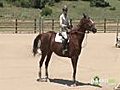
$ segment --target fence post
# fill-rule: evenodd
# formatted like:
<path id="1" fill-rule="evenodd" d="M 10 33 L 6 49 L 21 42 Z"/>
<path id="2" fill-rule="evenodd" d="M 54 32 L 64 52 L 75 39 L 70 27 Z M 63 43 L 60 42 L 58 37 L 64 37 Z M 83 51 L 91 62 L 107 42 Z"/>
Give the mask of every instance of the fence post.
<path id="1" fill-rule="evenodd" d="M 39 18 L 39 33 L 41 33 L 41 18 Z"/>
<path id="2" fill-rule="evenodd" d="M 54 19 L 52 19 L 52 32 L 54 29 Z"/>
<path id="3" fill-rule="evenodd" d="M 34 33 L 36 33 L 36 19 L 34 19 Z"/>
<path id="4" fill-rule="evenodd" d="M 15 19 L 15 33 L 17 33 L 17 28 L 18 24 L 17 19 Z"/>
<path id="5" fill-rule="evenodd" d="M 104 22 L 104 33 L 106 33 L 106 21 L 107 21 L 105 17 Z"/>
<path id="6" fill-rule="evenodd" d="M 116 39 L 117 41 L 119 30 L 119 18 L 117 21 L 117 30 Z"/>
<path id="7" fill-rule="evenodd" d="M 119 18 L 117 21 L 117 31 L 119 31 Z"/>
<path id="8" fill-rule="evenodd" d="M 41 17 L 41 33 L 45 32 L 43 30 L 43 17 Z"/>

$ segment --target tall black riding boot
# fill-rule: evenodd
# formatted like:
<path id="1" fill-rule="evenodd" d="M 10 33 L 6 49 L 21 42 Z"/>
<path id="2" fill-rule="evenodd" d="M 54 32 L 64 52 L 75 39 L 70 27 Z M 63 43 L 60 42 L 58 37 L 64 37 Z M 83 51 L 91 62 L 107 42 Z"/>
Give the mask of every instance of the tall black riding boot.
<path id="1" fill-rule="evenodd" d="M 68 51 L 67 46 L 68 39 L 64 39 L 63 42 L 63 52 L 62 50 L 63 55 Z"/>

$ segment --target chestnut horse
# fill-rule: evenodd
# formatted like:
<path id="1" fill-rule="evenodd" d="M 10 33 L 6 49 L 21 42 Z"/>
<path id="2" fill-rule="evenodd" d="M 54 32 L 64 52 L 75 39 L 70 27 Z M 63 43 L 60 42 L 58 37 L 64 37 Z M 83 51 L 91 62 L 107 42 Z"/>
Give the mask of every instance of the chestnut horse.
<path id="1" fill-rule="evenodd" d="M 68 35 L 69 35 L 68 52 L 63 55 L 62 52 L 63 48 L 63 44 L 61 43 L 55 42 L 55 38 L 56 34 L 54 31 L 50 31 L 45 33 L 39 34 L 35 39 L 33 45 L 33 52 L 35 56 L 37 54 L 37 50 L 40 49 L 41 51 L 41 56 L 42 54 L 39 64 L 40 69 L 39 72 L 39 79 L 37 81 L 43 80 L 41 78 L 41 69 L 43 62 L 46 56 L 45 67 L 45 74 L 46 78 L 45 76 L 46 82 L 48 78 L 48 66 L 51 56 L 53 52 L 60 56 L 65 57 L 71 58 L 71 60 L 73 68 L 73 83 L 76 84 L 76 69 L 79 55 L 80 55 L 82 47 L 81 47 L 86 31 L 90 31 L 94 33 L 98 32 L 97 31 L 96 27 L 95 29 L 95 24 L 90 17 L 89 17 L 84 14 L 83 13 L 83 18 L 81 19 L 79 23 L 76 27 L 72 28 Z"/>

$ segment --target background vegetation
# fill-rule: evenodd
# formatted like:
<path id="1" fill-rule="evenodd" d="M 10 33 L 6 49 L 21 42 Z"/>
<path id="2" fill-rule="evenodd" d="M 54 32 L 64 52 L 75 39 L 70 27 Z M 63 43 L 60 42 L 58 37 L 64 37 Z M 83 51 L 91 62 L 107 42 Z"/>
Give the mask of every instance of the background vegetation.
<path id="1" fill-rule="evenodd" d="M 78 18 L 82 17 L 82 13 L 86 13 L 92 17 L 97 18 L 116 18 L 116 19 L 120 18 L 120 0 L 104 0 L 110 4 L 110 6 L 106 7 L 97 7 L 95 6 L 91 7 L 90 4 L 91 0 L 67 0 L 63 1 L 59 0 L 0 0 L 0 18 L 10 18 L 27 19 L 31 19 L 38 18 L 42 16 L 44 16 L 46 18 L 54 18 L 59 19 L 59 15 L 60 15 L 62 10 L 60 9 L 66 4 L 69 8 L 69 16 L 73 19 L 80 19 Z M 96 1 L 98 0 L 93 0 Z"/>

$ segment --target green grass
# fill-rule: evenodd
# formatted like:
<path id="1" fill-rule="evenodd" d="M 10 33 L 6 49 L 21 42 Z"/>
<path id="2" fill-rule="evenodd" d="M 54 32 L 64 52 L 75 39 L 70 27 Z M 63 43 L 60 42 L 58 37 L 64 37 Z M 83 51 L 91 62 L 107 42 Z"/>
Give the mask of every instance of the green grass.
<path id="1" fill-rule="evenodd" d="M 24 8 L 13 6 L 12 4 L 8 4 L 4 2 L 4 7 L 2 8 L 0 8 L 0 18 L 9 18 L 7 19 L 12 18 L 25 19 L 34 19 L 40 17 L 40 11 L 42 10 L 31 8 Z"/>
<path id="2" fill-rule="evenodd" d="M 69 8 L 69 16 L 70 16 L 74 19 L 81 17 L 83 12 L 86 13 L 92 17 L 97 18 L 120 18 L 120 7 L 119 9 L 120 5 L 120 1 L 116 0 L 107 0 L 110 2 L 111 6 L 111 7 L 103 8 L 91 7 L 89 6 L 89 2 L 80 1 L 80 0 L 77 2 L 73 1 L 68 3 L 69 2 L 60 2 L 59 4 L 55 4 L 55 6 L 53 8 L 53 13 L 54 11 L 53 15 L 55 16 L 59 16 L 58 12 L 61 12 L 60 6 L 61 7 L 65 4 L 67 4 Z M 113 11 L 109 9 L 112 7 L 115 7 L 116 9 L 117 10 L 113 10 Z M 60 7 L 57 7 L 58 6 Z"/>
<path id="3" fill-rule="evenodd" d="M 111 6 L 111 7 L 110 7 L 105 8 L 101 8 L 91 7 L 89 6 L 89 2 L 87 2 L 79 0 L 80 1 L 62 1 L 59 3 L 57 3 L 53 6 L 49 8 L 52 8 L 53 14 L 51 16 L 45 17 L 48 18 L 54 18 L 59 19 L 59 15 L 60 15 L 62 11 L 61 9 L 65 4 L 68 5 L 69 9 L 69 13 L 68 11 L 70 18 L 75 19 L 80 19 L 78 18 L 82 17 L 82 13 L 86 13 L 90 16 L 94 18 L 101 18 L 99 19 L 108 18 L 116 18 L 116 19 L 120 18 L 120 1 L 118 0 L 106 0 L 109 1 Z M 16 7 L 10 4 L 4 3 L 4 7 L 2 8 L 0 8 L 0 18 L 11 18 L 26 19 L 31 19 L 38 18 L 42 15 L 40 15 L 41 10 L 37 9 L 30 8 L 26 8 Z M 110 8 L 113 7 L 117 8 L 115 9 L 117 10 L 110 10 Z"/>
<path id="4" fill-rule="evenodd" d="M 25 19 L 31 19 L 38 18 L 40 15 L 40 10 L 35 9 L 31 8 L 30 9 L 24 8 L 22 8 L 18 7 L 20 8 L 16 7 L 13 6 L 11 7 L 0 8 L 0 17 L 3 18 L 12 18 Z"/>

